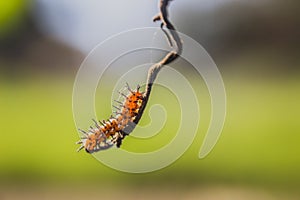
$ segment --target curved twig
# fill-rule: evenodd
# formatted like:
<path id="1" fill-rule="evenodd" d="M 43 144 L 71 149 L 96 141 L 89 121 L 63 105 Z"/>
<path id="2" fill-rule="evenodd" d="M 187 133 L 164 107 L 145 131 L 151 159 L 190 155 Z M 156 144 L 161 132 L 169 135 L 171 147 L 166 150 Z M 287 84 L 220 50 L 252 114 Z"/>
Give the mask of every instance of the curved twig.
<path id="1" fill-rule="evenodd" d="M 149 99 L 153 84 L 159 72 L 162 68 L 165 65 L 169 64 L 178 58 L 182 52 L 182 42 L 175 28 L 168 18 L 168 13 L 167 8 L 171 0 L 160 0 L 159 5 L 160 13 L 153 18 L 153 22 L 160 21 L 161 21 L 161 27 L 164 33 L 165 33 L 170 46 L 173 47 L 173 50 L 166 54 L 164 58 L 162 60 L 150 67 L 148 74 L 145 92 L 141 107 L 140 108 L 137 115 L 134 120 L 133 123 L 126 127 L 123 131 L 124 137 L 117 142 L 117 146 L 120 146 L 122 141 L 126 135 L 130 134 L 134 129 L 135 127 L 139 122 L 142 116 Z M 167 31 L 162 28 L 167 27 Z"/>

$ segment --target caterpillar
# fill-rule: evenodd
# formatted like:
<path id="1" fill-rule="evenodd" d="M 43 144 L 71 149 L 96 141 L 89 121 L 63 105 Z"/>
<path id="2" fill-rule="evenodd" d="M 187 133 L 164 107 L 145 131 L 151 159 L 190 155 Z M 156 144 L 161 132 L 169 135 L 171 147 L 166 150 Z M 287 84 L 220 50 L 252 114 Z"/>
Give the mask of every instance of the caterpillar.
<path id="1" fill-rule="evenodd" d="M 161 60 L 149 68 L 145 91 L 146 92 L 139 92 L 140 87 L 138 86 L 136 90 L 132 91 L 127 83 L 129 93 L 128 95 L 122 94 L 125 98 L 123 102 L 115 101 L 121 105 L 117 108 L 116 116 L 112 117 L 108 120 L 103 122 L 94 120 L 95 124 L 95 128 L 91 126 L 88 132 L 81 130 L 80 131 L 85 135 L 76 143 L 81 145 L 78 150 L 79 151 L 84 148 L 89 153 L 100 151 L 100 150 L 109 148 L 115 144 L 118 148 L 122 144 L 122 140 L 132 131 L 139 122 L 149 99 L 153 84 L 159 72 L 163 66 L 171 63 L 177 59 L 181 54 L 183 45 L 179 35 L 171 22 L 168 18 L 168 13 L 167 8 L 171 0 L 159 0 L 159 14 L 154 17 L 153 21 L 161 21 L 161 29 L 167 37 L 170 46 L 175 48 L 165 55 Z M 164 26 L 168 29 L 168 31 L 164 30 Z"/>
<path id="2" fill-rule="evenodd" d="M 143 92 L 140 92 L 140 86 L 137 86 L 137 89 L 135 91 L 130 89 L 129 85 L 127 83 L 127 88 L 130 94 L 126 95 L 124 93 L 120 93 L 124 98 L 123 103 L 117 100 L 114 101 L 120 105 L 118 106 L 114 106 L 117 110 L 114 117 L 112 115 L 109 120 L 97 121 L 93 119 L 95 127 L 90 126 L 89 131 L 85 131 L 80 129 L 78 130 L 84 134 L 80 141 L 77 142 L 77 144 L 81 144 L 77 151 L 79 151 L 84 148 L 88 153 L 92 153 L 97 152 L 101 150 L 109 148 L 116 143 L 116 147 L 121 147 L 122 141 L 128 133 L 126 129 L 130 128 L 130 126 L 135 127 L 134 121 L 138 113 L 144 99 Z"/>

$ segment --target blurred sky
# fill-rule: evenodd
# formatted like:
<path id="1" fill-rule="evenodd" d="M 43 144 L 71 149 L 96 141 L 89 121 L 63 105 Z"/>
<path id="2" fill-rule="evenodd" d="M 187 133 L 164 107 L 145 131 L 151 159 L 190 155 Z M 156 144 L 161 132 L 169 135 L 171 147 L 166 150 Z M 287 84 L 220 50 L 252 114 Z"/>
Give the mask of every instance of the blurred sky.
<path id="1" fill-rule="evenodd" d="M 80 50 L 85 53 L 90 51 L 96 45 L 110 36 L 129 29 L 144 27 L 157 27 L 158 25 L 153 23 L 151 20 L 154 15 L 158 12 L 157 1 L 141 0 L 119 1 L 118 2 L 109 0 L 84 0 L 37 0 L 35 7 L 35 18 L 42 31 L 47 34 Z M 260 1 L 230 0 L 176 0 L 176 4 L 171 4 L 172 13 L 171 16 L 183 10 L 203 11 L 207 10 L 208 11 L 219 7 L 230 2 L 241 2 L 249 4 L 258 5 L 257 2 L 265 2 L 269 0 Z"/>
<path id="2" fill-rule="evenodd" d="M 63 69 L 70 70 L 78 67 L 86 54 L 97 45 L 110 37 L 119 33 L 133 29 L 147 27 L 159 27 L 159 24 L 152 22 L 152 17 L 158 13 L 158 0 L 135 0 L 125 1 L 91 0 L 13 0 L 9 1 L 0 1 L 0 55 L 1 67 L 9 73 L 15 72 L 21 69 L 46 70 Z M 220 69 L 228 69 L 238 65 L 237 69 L 245 69 L 247 65 L 231 63 L 241 59 L 260 71 L 264 69 L 274 71 L 274 68 L 280 69 L 279 72 L 290 72 L 297 69 L 299 48 L 295 41 L 300 33 L 299 22 L 299 16 L 297 8 L 297 1 L 291 0 L 284 1 L 276 0 L 254 0 L 250 1 L 244 0 L 175 0 L 170 5 L 170 17 L 179 32 L 183 33 L 199 42 L 212 57 Z M 159 37 L 149 36 L 149 42 L 153 41 L 160 42 Z M 117 44 L 118 48 L 126 44 Z"/>

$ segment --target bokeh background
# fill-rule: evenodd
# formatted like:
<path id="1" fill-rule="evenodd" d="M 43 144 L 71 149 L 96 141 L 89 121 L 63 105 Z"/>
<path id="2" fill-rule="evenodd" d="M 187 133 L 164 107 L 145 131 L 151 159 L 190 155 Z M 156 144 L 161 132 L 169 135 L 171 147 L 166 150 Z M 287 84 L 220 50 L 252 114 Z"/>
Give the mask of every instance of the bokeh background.
<path id="1" fill-rule="evenodd" d="M 239 0 L 176 0 L 171 3 L 170 10 L 171 18 L 179 31 L 192 37 L 204 47 L 214 60 L 223 76 L 227 94 L 227 117 L 222 135 L 213 151 L 203 160 L 198 159 L 198 152 L 208 126 L 210 110 L 209 98 L 204 85 L 181 60 L 172 65 L 179 70 L 191 75 L 192 82 L 198 83 L 203 115 L 198 136 L 186 153 L 177 161 L 167 168 L 147 174 L 129 174 L 116 171 L 103 165 L 91 156 L 82 152 L 76 153 L 78 136 L 72 113 L 72 91 L 76 73 L 85 56 L 99 43 L 112 35 L 132 28 L 147 27 L 158 27 L 150 21 L 157 12 L 157 1 L 139 0 L 121 1 L 97 0 L 0 0 L 0 142 L 0 199 L 62 199 L 66 198 L 81 199 L 119 198 L 132 199 L 299 199 L 300 175 L 300 67 L 300 39 L 300 2 L 291 0 L 284 1 L 274 0 L 253 1 Z M 146 151 L 152 148 L 150 143 L 146 145 L 141 141 L 127 138 L 128 144 L 123 147 L 129 149 L 133 146 Z M 158 87 L 152 98 L 152 103 L 167 102 L 168 96 L 162 96 Z M 170 129 L 163 129 L 162 143 L 169 140 Z M 108 116 L 110 112 L 99 107 L 97 113 Z M 99 95 L 105 96 L 110 95 L 108 91 Z M 177 105 L 168 104 L 171 109 Z M 150 120 L 146 116 L 143 123 Z"/>

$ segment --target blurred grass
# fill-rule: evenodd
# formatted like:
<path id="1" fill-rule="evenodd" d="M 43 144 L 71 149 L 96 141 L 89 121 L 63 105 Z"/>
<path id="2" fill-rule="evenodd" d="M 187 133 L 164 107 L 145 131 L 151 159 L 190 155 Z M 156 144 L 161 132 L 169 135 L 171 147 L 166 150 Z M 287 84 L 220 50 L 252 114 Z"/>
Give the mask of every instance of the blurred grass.
<path id="1" fill-rule="evenodd" d="M 38 76 L 32 76 L 31 79 L 10 80 L 0 79 L 1 136 L 0 155 L 0 182 L 4 183 L 15 182 L 45 182 L 49 183 L 68 182 L 80 182 L 89 183 L 105 181 L 108 186 L 109 182 L 140 183 L 162 182 L 175 183 L 238 183 L 298 188 L 300 184 L 300 150 L 299 146 L 300 136 L 299 116 L 300 106 L 300 79 L 296 78 L 269 79 L 239 78 L 225 76 L 228 104 L 227 116 L 224 130 L 218 143 L 210 155 L 202 160 L 198 160 L 198 152 L 208 125 L 209 113 L 209 100 L 206 93 L 200 94 L 206 88 L 201 84 L 194 89 L 201 90 L 199 94 L 201 110 L 203 115 L 198 136 L 187 152 L 177 161 L 172 165 L 160 171 L 141 175 L 135 175 L 118 172 L 108 168 L 89 155 L 84 152 L 77 153 L 75 142 L 78 138 L 72 114 L 72 95 L 73 79 L 64 77 Z M 129 148 L 134 144 L 136 150 L 143 148 L 148 151 L 154 147 L 145 140 L 139 140 L 128 137 L 122 148 Z M 153 94 L 151 102 L 154 103 L 162 98 L 158 88 Z M 168 130 L 164 130 L 159 137 L 163 142 L 169 141 Z M 167 104 L 176 110 L 177 103 Z M 150 119 L 145 116 L 144 123 Z"/>
<path id="2" fill-rule="evenodd" d="M 27 10 L 27 6 L 31 2 L 27 0 L 17 0 L 3 1 L 4 0 L 0 1 L 0 39 L 2 39 L 2 35 L 6 35 L 18 26 L 21 26 L 20 21 L 24 20 L 24 17 Z"/>

